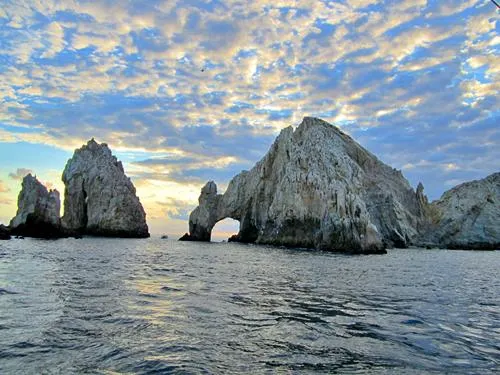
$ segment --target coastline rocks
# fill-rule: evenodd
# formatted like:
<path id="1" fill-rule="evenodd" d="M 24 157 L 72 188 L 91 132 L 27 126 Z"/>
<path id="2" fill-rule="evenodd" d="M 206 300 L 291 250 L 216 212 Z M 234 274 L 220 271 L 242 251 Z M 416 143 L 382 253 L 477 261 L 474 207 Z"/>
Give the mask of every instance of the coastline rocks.
<path id="1" fill-rule="evenodd" d="M 224 208 L 219 206 L 222 196 L 217 194 L 217 186 L 213 181 L 209 181 L 201 190 L 201 193 L 198 200 L 200 205 L 190 214 L 189 225 L 189 233 L 187 233 L 180 238 L 181 241 L 210 241 L 211 237 L 211 231 L 214 225 L 219 221 L 221 216 L 224 216 Z"/>
<path id="2" fill-rule="evenodd" d="M 21 191 L 18 197 L 18 208 L 16 216 L 10 221 L 11 234 L 16 235 L 43 238 L 54 238 L 61 237 L 60 216 L 60 199 L 58 190 L 49 190 L 35 178 L 30 173 L 23 178 Z"/>
<path id="3" fill-rule="evenodd" d="M 62 176 L 65 186 L 64 213 L 62 224 L 66 231 L 73 234 L 85 234 L 101 236 L 139 238 L 149 237 L 148 227 L 146 223 L 145 212 L 136 194 L 135 188 L 130 180 L 125 174 L 122 164 L 114 157 L 106 144 L 99 144 L 93 139 L 76 151 L 73 156 L 67 163 Z"/>
<path id="4" fill-rule="evenodd" d="M 1 224 L 0 225 L 0 240 L 9 240 L 11 239 L 10 230 L 9 228 Z"/>
<path id="5" fill-rule="evenodd" d="M 182 240 L 209 241 L 214 224 L 227 217 L 240 221 L 240 232 L 230 240 L 285 246 L 365 253 L 384 253 L 386 246 L 408 246 L 417 235 L 419 227 L 425 224 L 423 188 L 415 192 L 401 173 L 386 165 L 333 125 L 319 119 L 306 117 L 294 132 L 291 126 L 282 131 L 264 158 L 249 171 L 243 171 L 231 180 L 224 194 L 217 194 L 217 186 L 212 180 L 202 188 L 198 207 L 191 213 L 189 221 L 189 234 L 184 235 Z"/>
<path id="6" fill-rule="evenodd" d="M 500 173 L 495 173 L 485 178 L 464 183 L 445 192 L 440 199 L 430 205 L 433 221 L 418 241 L 421 246 L 434 247 L 442 247 L 452 249 L 462 249 L 489 250 L 500 249 Z"/>

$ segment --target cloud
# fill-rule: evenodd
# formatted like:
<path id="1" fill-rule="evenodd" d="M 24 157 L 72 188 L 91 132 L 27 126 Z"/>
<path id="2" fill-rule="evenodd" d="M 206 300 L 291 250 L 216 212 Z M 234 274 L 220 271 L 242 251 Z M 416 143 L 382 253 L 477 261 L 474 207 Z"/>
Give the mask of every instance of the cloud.
<path id="1" fill-rule="evenodd" d="M 190 212 L 195 208 L 197 204 L 191 201 L 182 200 L 173 198 L 168 198 L 163 201 L 156 202 L 163 212 L 164 215 L 172 219 L 183 220 L 188 220 Z"/>
<path id="2" fill-rule="evenodd" d="M 28 174 L 32 173 L 32 171 L 31 169 L 23 168 L 19 168 L 14 172 L 9 173 L 9 177 L 12 179 L 17 180 L 21 180 Z"/>
<path id="3" fill-rule="evenodd" d="M 0 205 L 6 205 L 4 206 L 10 205 L 14 202 L 10 199 L 6 198 L 0 198 Z M 7 218 L 4 222 L 8 223 L 8 219 Z"/>
<path id="4" fill-rule="evenodd" d="M 1 179 L 0 182 L 0 193 L 6 193 L 10 191 L 10 190 Z"/>
<path id="5" fill-rule="evenodd" d="M 51 22 L 46 28 L 44 35 L 44 40 L 48 45 L 44 52 L 42 53 L 40 57 L 45 58 L 53 58 L 64 49 L 66 44 L 64 36 L 64 29 L 59 23 L 55 22 Z"/>
<path id="6" fill-rule="evenodd" d="M 404 1 L 358 0 L 339 2 L 308 0 L 298 2 L 289 0 L 241 2 L 161 1 L 136 2 L 84 1 L 31 1 L 26 7 L 13 0 L 5 0 L 1 10 L 0 141 L 39 143 L 71 151 L 95 135 L 118 152 L 136 153 L 135 158 L 124 162 L 153 217 L 165 216 L 153 191 L 173 189 L 160 196 L 169 200 L 185 188 L 181 201 L 169 201 L 181 219 L 181 205 L 196 201 L 203 180 L 215 177 L 222 186 L 241 169 L 248 169 L 263 156 L 281 128 L 298 122 L 306 115 L 319 116 L 342 127 L 383 160 L 407 171 L 412 182 L 422 178 L 432 196 L 438 196 L 446 187 L 439 177 L 444 173 L 449 180 L 480 177 L 498 169 L 499 149 L 498 119 L 499 95 L 499 40 L 495 13 L 485 1 Z"/>

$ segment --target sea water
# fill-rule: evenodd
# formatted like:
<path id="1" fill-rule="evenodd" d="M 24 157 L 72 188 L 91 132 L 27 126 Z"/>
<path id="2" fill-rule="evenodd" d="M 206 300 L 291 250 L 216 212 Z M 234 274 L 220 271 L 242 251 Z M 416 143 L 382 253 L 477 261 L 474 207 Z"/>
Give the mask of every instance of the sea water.
<path id="1" fill-rule="evenodd" d="M 29 239 L 0 242 L 0 374 L 74 373 L 170 373 L 189 374 L 260 373 L 419 374 L 423 373 L 492 374 L 500 370 L 500 252 L 481 252 L 413 249 L 389 251 L 387 255 L 360 256 L 229 243 L 195 243 L 153 238 L 144 240 L 84 238 L 52 241 Z"/>

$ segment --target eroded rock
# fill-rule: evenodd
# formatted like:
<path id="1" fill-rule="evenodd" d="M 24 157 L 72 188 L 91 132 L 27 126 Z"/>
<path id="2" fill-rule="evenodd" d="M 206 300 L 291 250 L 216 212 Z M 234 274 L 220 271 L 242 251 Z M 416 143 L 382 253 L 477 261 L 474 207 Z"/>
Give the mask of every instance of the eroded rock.
<path id="1" fill-rule="evenodd" d="M 11 239 L 10 230 L 9 228 L 1 224 L 0 225 L 0 240 L 9 240 Z"/>
<path id="2" fill-rule="evenodd" d="M 44 238 L 52 238 L 61 236 L 60 216 L 60 199 L 58 190 L 49 190 L 32 175 L 28 174 L 23 178 L 21 191 L 18 197 L 18 207 L 16 216 L 10 222 L 11 233 L 15 235 Z"/>
<path id="3" fill-rule="evenodd" d="M 149 237 L 148 227 L 146 223 L 146 214 L 136 194 L 135 188 L 130 180 L 125 174 L 122 164 L 115 158 L 106 144 L 99 144 L 93 139 L 76 151 L 65 167 L 62 178 L 65 185 L 63 227 L 71 233 L 119 237 Z"/>
<path id="4" fill-rule="evenodd" d="M 470 249 L 487 250 L 500 249 L 500 173 L 495 173 L 485 178 L 464 183 L 445 192 L 440 199 L 431 203 L 430 208 L 432 222 L 419 240 L 420 245 L 428 247 L 437 247 L 453 249 Z"/>
<path id="5" fill-rule="evenodd" d="M 415 192 L 400 172 L 386 165 L 334 126 L 316 118 L 305 118 L 295 132 L 291 126 L 282 130 L 266 156 L 249 171 L 242 172 L 231 180 L 224 194 L 217 194 L 217 187 L 212 180 L 202 188 L 198 207 L 190 214 L 189 233 L 183 240 L 209 241 L 214 224 L 227 217 L 240 221 L 240 232 L 231 240 L 296 247 L 355 252 L 383 252 L 386 246 L 407 246 L 418 233 L 418 229 L 425 221 L 422 203 L 423 191 Z"/>

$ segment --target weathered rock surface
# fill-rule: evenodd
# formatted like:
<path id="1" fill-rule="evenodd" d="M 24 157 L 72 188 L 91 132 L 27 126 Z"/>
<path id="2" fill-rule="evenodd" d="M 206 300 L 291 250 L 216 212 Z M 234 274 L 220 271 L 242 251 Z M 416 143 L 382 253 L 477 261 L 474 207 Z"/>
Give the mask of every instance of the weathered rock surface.
<path id="1" fill-rule="evenodd" d="M 49 190 L 29 173 L 23 178 L 22 185 L 22 189 L 18 197 L 18 208 L 16 216 L 10 222 L 11 233 L 16 235 L 45 238 L 61 237 L 60 216 L 60 198 L 58 190 Z"/>
<path id="2" fill-rule="evenodd" d="M 297 247 L 356 252 L 383 252 L 386 246 L 408 246 L 417 235 L 419 227 L 425 223 L 423 187 L 416 193 L 400 172 L 386 165 L 334 126 L 319 119 L 306 117 L 295 132 L 291 126 L 282 131 L 264 158 L 249 171 L 243 171 L 231 180 L 225 193 L 218 195 L 216 185 L 212 180 L 202 188 L 198 207 L 191 213 L 189 223 L 189 234 L 184 235 L 183 240 L 209 241 L 213 225 L 223 219 L 229 217 L 240 221 L 240 231 L 232 240 Z"/>
<path id="3" fill-rule="evenodd" d="M 9 228 L 1 224 L 0 225 L 0 240 L 9 240 L 11 239 L 10 230 Z"/>
<path id="4" fill-rule="evenodd" d="M 467 182 L 453 188 L 444 193 L 441 198 L 430 205 L 431 216 L 432 222 L 418 241 L 421 246 L 441 247 L 453 249 L 500 249 L 500 173 L 495 173 L 483 179 Z"/>
<path id="5" fill-rule="evenodd" d="M 134 237 L 138 238 L 149 237 L 148 227 L 146 223 L 146 214 L 137 196 L 135 188 L 130 180 L 125 174 L 122 164 L 114 157 L 106 144 L 99 144 L 93 139 L 76 151 L 65 167 L 62 178 L 65 185 L 63 228 L 72 233 L 119 237 Z"/>

